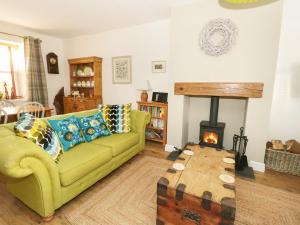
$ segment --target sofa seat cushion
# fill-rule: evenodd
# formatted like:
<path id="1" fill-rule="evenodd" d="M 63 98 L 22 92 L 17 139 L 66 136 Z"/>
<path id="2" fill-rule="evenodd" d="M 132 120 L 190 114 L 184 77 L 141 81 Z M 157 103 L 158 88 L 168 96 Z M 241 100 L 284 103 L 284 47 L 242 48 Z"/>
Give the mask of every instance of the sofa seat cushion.
<path id="1" fill-rule="evenodd" d="M 62 154 L 59 159 L 58 166 L 60 179 L 62 186 L 67 186 L 73 183 L 92 171 L 93 170 L 103 165 L 108 162 L 112 159 L 112 152 L 110 148 L 105 146 L 96 145 L 88 143 L 85 143 L 74 146 L 71 151 L 69 151 Z"/>
<path id="2" fill-rule="evenodd" d="M 96 145 L 102 145 L 106 146 L 111 147 L 112 152 L 113 156 L 114 157 L 124 152 L 132 147 L 137 144 L 138 144 L 139 140 L 139 136 L 137 133 L 131 132 L 130 133 L 116 134 L 110 135 L 112 136 L 104 137 L 100 138 L 95 140 L 89 143 Z"/>
<path id="3" fill-rule="evenodd" d="M 3 138 L 9 136 L 15 136 L 15 133 L 11 130 L 4 126 L 0 126 L 0 138 Z"/>

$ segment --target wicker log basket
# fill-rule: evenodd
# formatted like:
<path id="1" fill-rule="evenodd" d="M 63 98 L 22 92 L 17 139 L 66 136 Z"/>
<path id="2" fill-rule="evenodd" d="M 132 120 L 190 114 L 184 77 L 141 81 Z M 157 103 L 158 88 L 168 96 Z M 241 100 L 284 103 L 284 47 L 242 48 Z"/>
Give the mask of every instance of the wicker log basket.
<path id="1" fill-rule="evenodd" d="M 300 176 L 300 143 L 297 143 L 299 142 L 293 140 L 287 141 L 285 145 L 280 142 L 282 141 L 275 140 L 271 142 L 266 143 L 268 144 L 267 145 L 264 162 L 267 169 L 271 169 L 280 172 L 282 172 L 294 175 Z"/>

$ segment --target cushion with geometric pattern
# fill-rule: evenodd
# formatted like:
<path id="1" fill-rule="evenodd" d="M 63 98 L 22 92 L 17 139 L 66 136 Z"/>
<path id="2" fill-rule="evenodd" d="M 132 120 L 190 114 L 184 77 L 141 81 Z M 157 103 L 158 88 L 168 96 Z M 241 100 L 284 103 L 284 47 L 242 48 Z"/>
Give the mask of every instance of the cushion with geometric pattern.
<path id="1" fill-rule="evenodd" d="M 130 117 L 131 111 L 131 103 L 126 104 L 110 105 L 106 104 L 100 105 L 98 106 L 99 112 L 101 112 L 106 124 L 109 129 L 111 133 L 128 133 L 130 132 L 131 122 L 131 115 Z"/>
<path id="2" fill-rule="evenodd" d="M 14 129 L 16 134 L 18 136 L 26 138 L 30 140 L 42 148 L 50 155 L 53 160 L 56 160 L 61 151 L 61 146 L 59 140 L 59 139 L 54 130 L 43 120 L 39 118 L 35 118 L 32 114 L 26 113 L 21 116 L 15 125 Z"/>

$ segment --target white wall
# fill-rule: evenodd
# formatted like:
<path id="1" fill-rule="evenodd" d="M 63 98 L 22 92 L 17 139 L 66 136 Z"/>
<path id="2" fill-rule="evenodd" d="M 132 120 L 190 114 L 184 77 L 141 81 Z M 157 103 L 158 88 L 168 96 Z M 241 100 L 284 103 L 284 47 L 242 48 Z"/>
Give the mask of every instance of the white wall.
<path id="1" fill-rule="evenodd" d="M 0 22 L 0 31 L 14 34 L 22 36 L 32 36 L 38 38 L 42 40 L 42 44 L 41 45 L 43 57 L 48 88 L 49 105 L 53 107 L 52 102 L 53 104 L 54 97 L 58 90 L 67 83 L 64 65 L 63 45 L 63 41 L 60 39 L 46 35 L 36 33 L 18 26 L 2 22 Z M 58 56 L 59 70 L 60 74 L 47 74 L 47 68 L 46 55 L 50 52 L 55 52 Z M 22 38 L 6 35 L 0 35 L 0 39 L 3 39 L 18 42 L 23 42 Z M 25 86 L 27 85 L 23 84 Z"/>
<path id="2" fill-rule="evenodd" d="M 195 4 L 173 7 L 170 20 L 164 20 L 132 27 L 113 30 L 92 35 L 63 40 L 45 35 L 36 33 L 11 24 L 0 23 L 1 31 L 23 35 L 29 35 L 42 39 L 42 48 L 46 70 L 46 53 L 53 51 L 58 55 L 60 74 L 56 75 L 47 74 L 47 79 L 49 95 L 49 103 L 52 104 L 54 96 L 61 86 L 65 86 L 67 94 L 69 93 L 69 76 L 67 59 L 75 57 L 98 56 L 103 58 L 103 98 L 105 103 L 113 103 L 136 102 L 139 98 L 138 85 L 144 80 L 149 80 L 154 91 L 160 91 L 169 92 L 169 116 L 168 143 L 180 146 L 189 141 L 198 142 L 199 122 L 208 118 L 209 112 L 209 100 L 204 98 L 193 98 L 181 96 L 174 96 L 174 82 L 186 81 L 195 82 L 207 82 L 211 81 L 261 82 L 265 84 L 263 99 L 249 99 L 248 104 L 248 109 L 246 121 L 246 133 L 249 137 L 248 154 L 250 159 L 261 162 L 263 161 L 265 143 L 270 137 L 279 138 L 299 138 L 299 126 L 291 128 L 295 123 L 300 112 L 299 105 L 300 96 L 298 87 L 300 70 L 299 61 L 299 45 L 296 45 L 300 36 L 298 8 L 300 3 L 296 0 L 285 1 L 284 24 L 281 36 L 279 62 L 277 70 L 272 112 L 271 107 L 279 38 L 282 1 L 256 8 L 237 10 L 225 9 L 218 4 L 218 0 L 207 1 L 202 0 Z M 228 54 L 218 57 L 207 56 L 198 48 L 198 36 L 201 29 L 209 20 L 216 18 L 231 18 L 239 28 L 239 33 L 236 44 Z M 231 137 L 243 123 L 246 102 L 242 100 L 222 99 L 220 103 L 219 120 L 227 123 L 225 137 L 225 147 L 231 147 Z M 125 55 L 132 55 L 133 84 L 112 84 L 112 76 L 111 57 Z M 167 60 L 167 74 L 152 74 L 151 69 L 152 60 Z M 269 122 L 271 113 L 273 122 Z"/>
<path id="3" fill-rule="evenodd" d="M 188 104 L 188 97 L 174 96 L 174 82 L 178 82 L 182 81 L 189 82 L 262 82 L 265 84 L 263 98 L 259 99 L 249 99 L 246 122 L 246 135 L 248 135 L 249 141 L 247 153 L 250 159 L 255 161 L 262 162 L 264 158 L 265 144 L 269 137 L 269 124 L 274 78 L 277 56 L 280 27 L 282 2 L 280 1 L 260 7 L 250 9 L 238 10 L 233 10 L 224 8 L 219 5 L 218 0 L 211 1 L 202 1 L 198 3 L 190 5 L 176 7 L 172 9 L 171 22 L 171 46 L 170 53 L 171 73 L 169 85 L 169 114 L 168 143 L 174 145 L 181 146 L 185 144 L 187 140 L 188 126 L 186 126 L 189 119 L 184 109 L 184 105 Z M 198 43 L 198 36 L 201 29 L 208 21 L 215 18 L 230 18 L 235 22 L 239 30 L 239 34 L 237 39 L 236 44 L 228 54 L 217 57 L 206 56 L 199 48 Z"/>
<path id="4" fill-rule="evenodd" d="M 93 35 L 79 37 L 71 39 L 64 40 L 65 60 L 75 57 L 97 56 L 103 58 L 103 65 L 102 69 L 103 75 L 103 102 L 113 104 L 131 102 L 135 103 L 140 97 L 140 92 L 136 90 L 141 82 L 144 81 L 149 80 L 153 90 L 163 92 L 168 91 L 168 85 L 167 87 L 169 66 L 167 63 L 167 73 L 160 74 L 152 73 L 151 68 L 151 62 L 155 60 L 168 60 L 169 56 L 169 46 L 170 24 L 169 20 L 163 20 L 161 21 L 155 22 L 127 28 L 113 30 Z M 119 56 L 126 56 L 131 54 L 132 60 L 132 84 L 113 84 L 112 81 L 112 64 L 111 66 L 112 57 Z M 67 69 L 65 73 L 69 73 Z M 148 98 L 152 98 L 150 94 Z"/>
<path id="5" fill-rule="evenodd" d="M 299 117 L 300 113 L 300 46 L 299 42 L 300 38 L 300 15 L 299 11 L 300 7 L 300 0 L 285 0 L 283 6 L 282 28 L 281 32 L 279 48 L 279 53 L 273 99 L 271 124 L 270 129 L 272 139 L 279 139 L 284 140 L 295 139 L 300 141 L 300 121 Z"/>

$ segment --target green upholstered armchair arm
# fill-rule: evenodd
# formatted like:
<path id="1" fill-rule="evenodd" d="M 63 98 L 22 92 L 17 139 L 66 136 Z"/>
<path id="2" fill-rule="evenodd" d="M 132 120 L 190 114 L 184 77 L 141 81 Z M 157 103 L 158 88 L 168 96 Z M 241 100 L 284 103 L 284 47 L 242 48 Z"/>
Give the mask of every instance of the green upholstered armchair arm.
<path id="1" fill-rule="evenodd" d="M 131 130 L 139 134 L 141 138 L 140 141 L 141 146 L 141 150 L 144 149 L 145 141 L 145 130 L 146 126 L 150 121 L 150 119 L 151 117 L 149 113 L 136 110 L 132 110 L 131 113 Z"/>
<path id="2" fill-rule="evenodd" d="M 13 135 L 0 138 L 0 172 L 7 177 L 7 186 L 8 190 L 22 200 L 23 202 L 36 211 L 42 216 L 47 216 L 54 212 L 54 209 L 58 207 L 61 203 L 61 194 L 60 181 L 56 164 L 46 152 L 29 140 Z"/>

